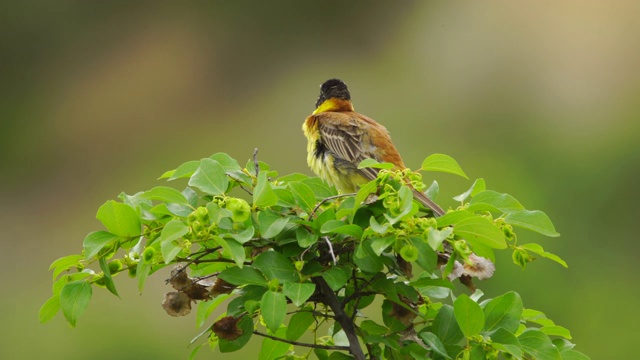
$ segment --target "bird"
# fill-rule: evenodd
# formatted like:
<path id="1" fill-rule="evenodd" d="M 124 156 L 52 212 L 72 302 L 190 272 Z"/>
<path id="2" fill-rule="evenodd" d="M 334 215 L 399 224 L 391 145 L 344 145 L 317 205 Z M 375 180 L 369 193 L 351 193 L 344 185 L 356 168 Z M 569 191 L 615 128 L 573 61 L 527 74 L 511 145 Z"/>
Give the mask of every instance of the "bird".
<path id="1" fill-rule="evenodd" d="M 342 193 L 352 193 L 357 191 L 360 185 L 364 184 L 376 178 L 379 170 L 374 168 L 366 168 L 358 169 L 358 164 L 366 159 L 373 159 L 379 162 L 387 162 L 394 165 L 394 170 L 401 170 L 406 169 L 405 165 L 386 128 L 372 119 L 355 111 L 347 85 L 341 80 L 335 78 L 325 81 L 320 88 L 320 94 L 315 105 L 316 107 L 312 114 L 305 119 L 302 128 L 307 141 L 307 162 L 312 171 L 325 181 L 334 186 Z M 424 206 L 432 211 L 435 216 L 442 216 L 446 212 L 424 193 L 412 188 L 414 198 Z"/>

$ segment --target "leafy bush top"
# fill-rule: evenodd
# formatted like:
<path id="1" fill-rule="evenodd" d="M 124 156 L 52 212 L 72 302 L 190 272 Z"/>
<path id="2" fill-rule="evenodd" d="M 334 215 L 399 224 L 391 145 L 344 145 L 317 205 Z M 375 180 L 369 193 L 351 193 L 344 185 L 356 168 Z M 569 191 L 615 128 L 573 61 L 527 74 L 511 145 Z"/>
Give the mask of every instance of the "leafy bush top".
<path id="1" fill-rule="evenodd" d="M 547 236 L 559 236 L 549 218 L 542 211 L 528 210 L 512 196 L 485 189 L 484 179 L 477 179 L 467 191 L 454 198 L 461 205 L 436 219 L 414 201 L 410 187 L 425 189 L 420 172 L 393 172 L 389 165 L 367 160 L 359 166 L 381 168 L 378 178 L 363 186 L 356 194 L 338 194 L 318 178 L 299 174 L 280 176 L 266 164 L 255 160 L 244 167 L 223 152 L 198 161 L 189 161 L 160 177 L 167 180 L 188 179 L 187 188 L 158 187 L 131 195 L 121 194 L 118 201 L 109 200 L 96 212 L 105 229 L 89 233 L 84 240 L 82 253 L 57 259 L 51 266 L 54 280 L 53 295 L 40 309 L 40 321 L 49 321 L 59 310 L 73 327 L 88 305 L 94 286 L 105 288 L 118 297 L 113 278 L 124 271 L 137 280 L 141 292 L 149 276 L 170 265 L 173 269 L 167 282 L 174 289 L 165 295 L 163 306 L 170 316 L 186 315 L 197 302 L 196 325 L 207 327 L 192 341 L 198 343 L 191 357 L 205 344 L 224 353 L 240 349 L 254 336 L 264 337 L 260 359 L 305 359 L 313 354 L 320 359 L 498 359 L 589 359 L 571 348 L 569 330 L 555 324 L 541 312 L 525 308 L 519 295 L 513 291 L 481 302 L 482 292 L 474 287 L 473 278 L 484 279 L 493 276 L 496 250 L 511 251 L 514 262 L 523 267 L 536 256 L 548 258 L 566 267 L 566 263 L 537 244 L 519 244 L 513 227 L 534 231 Z M 467 177 L 455 160 L 446 155 L 434 154 L 424 160 L 420 171 L 441 171 Z M 452 282 L 457 279 L 473 291 L 471 296 L 461 293 Z M 434 181 L 426 191 L 433 200 L 438 194 L 438 184 Z M 209 319 L 214 310 L 224 304 L 227 310 L 216 319 Z"/>

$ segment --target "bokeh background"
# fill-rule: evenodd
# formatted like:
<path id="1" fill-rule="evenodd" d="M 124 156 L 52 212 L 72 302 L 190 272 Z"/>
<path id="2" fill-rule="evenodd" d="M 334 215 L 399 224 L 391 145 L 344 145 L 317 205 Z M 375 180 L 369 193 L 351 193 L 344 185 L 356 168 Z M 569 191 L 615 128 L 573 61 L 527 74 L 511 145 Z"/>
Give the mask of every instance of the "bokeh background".
<path id="1" fill-rule="evenodd" d="M 258 146 L 260 158 L 282 173 L 307 172 L 301 123 L 313 108 L 321 82 L 335 76 L 349 83 L 356 109 L 385 124 L 409 166 L 417 167 L 426 156 L 435 152 L 453 155 L 472 178 L 484 177 L 489 188 L 514 195 L 529 209 L 542 209 L 553 219 L 561 238 L 549 238 L 521 232 L 521 242 L 535 241 L 568 260 L 569 270 L 541 258 L 522 271 L 505 256 L 499 258 L 497 276 L 478 285 L 490 297 L 512 290 L 520 292 L 527 307 L 538 309 L 571 330 L 579 349 L 597 359 L 640 358 L 637 340 L 640 311 L 638 269 L 640 90 L 640 3 L 616 1 L 502 1 L 484 2 L 292 1 L 254 2 L 233 0 L 195 3 L 175 2 L 3 2 L 0 6 L 0 137 L 2 185 L 0 193 L 1 260 L 3 283 L 0 359 L 187 359 L 189 340 L 198 333 L 193 316 L 171 319 L 159 305 L 167 288 L 161 278 L 152 278 L 142 296 L 126 275 L 115 278 L 123 300 L 98 290 L 76 329 L 69 328 L 60 314 L 45 326 L 37 322 L 38 307 L 50 296 L 51 276 L 47 266 L 56 258 L 79 251 L 85 234 L 100 227 L 94 216 L 98 206 L 122 192 L 133 193 L 160 185 L 157 176 L 181 163 L 223 151 L 244 162 Z M 439 174 L 441 205 L 455 205 L 451 197 L 466 190 L 471 182 Z M 239 354 L 225 358 L 254 358 L 261 342 L 255 341 Z M 219 358 L 204 348 L 198 358 Z"/>

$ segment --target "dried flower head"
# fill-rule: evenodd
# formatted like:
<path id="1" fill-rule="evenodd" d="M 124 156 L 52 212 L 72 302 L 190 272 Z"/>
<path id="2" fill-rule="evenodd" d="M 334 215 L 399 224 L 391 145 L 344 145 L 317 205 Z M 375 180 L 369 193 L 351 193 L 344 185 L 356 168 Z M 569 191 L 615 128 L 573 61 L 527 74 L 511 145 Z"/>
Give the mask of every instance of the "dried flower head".
<path id="1" fill-rule="evenodd" d="M 490 260 L 472 253 L 468 258 L 464 265 L 464 274 L 473 277 L 475 277 L 481 280 L 486 279 L 492 277 L 495 271 L 495 265 Z"/>
<path id="2" fill-rule="evenodd" d="M 243 333 L 242 329 L 238 328 L 237 324 L 240 318 L 236 318 L 232 316 L 227 316 L 215 322 L 212 327 L 212 330 L 219 338 L 230 341 L 234 340 L 240 337 Z"/>
<path id="3" fill-rule="evenodd" d="M 182 292 L 170 292 L 166 293 L 163 301 L 162 306 L 168 314 L 175 317 L 180 316 L 184 316 L 190 313 L 191 309 L 191 300 L 188 295 Z"/>
<path id="4" fill-rule="evenodd" d="M 174 289 L 180 291 L 191 284 L 192 282 L 188 275 L 185 267 L 178 265 L 171 272 L 171 277 L 167 280 L 169 284 L 171 284 Z"/>
<path id="5" fill-rule="evenodd" d="M 389 315 L 396 318 L 401 322 L 406 325 L 410 325 L 417 316 L 415 312 L 408 309 L 392 301 L 392 308 Z M 399 295 L 400 300 L 411 308 L 415 310 L 417 309 L 417 304 L 414 303 L 409 299 L 403 295 Z"/>
<path id="6" fill-rule="evenodd" d="M 219 278 L 218 277 L 215 283 L 209 293 L 211 297 L 215 297 L 222 294 L 229 294 L 237 287 L 234 285 L 230 284 L 227 282 Z"/>

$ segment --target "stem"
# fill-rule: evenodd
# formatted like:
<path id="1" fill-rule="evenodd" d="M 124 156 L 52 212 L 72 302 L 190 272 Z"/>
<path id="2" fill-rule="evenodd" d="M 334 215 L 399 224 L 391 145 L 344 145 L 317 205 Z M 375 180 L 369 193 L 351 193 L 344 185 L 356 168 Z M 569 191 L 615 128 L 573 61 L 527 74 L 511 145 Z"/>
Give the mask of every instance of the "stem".
<path id="1" fill-rule="evenodd" d="M 332 350 L 341 350 L 345 351 L 350 349 L 346 346 L 334 346 L 304 343 L 290 340 L 274 336 L 259 332 L 254 329 L 253 334 L 271 339 L 282 342 L 298 346 L 314 348 Z"/>
<path id="2" fill-rule="evenodd" d="M 365 355 L 357 337 L 354 323 L 346 313 L 343 307 L 335 293 L 329 286 L 325 280 L 321 277 L 314 277 L 313 279 L 314 283 L 318 286 L 325 299 L 325 304 L 329 306 L 335 315 L 335 319 L 341 326 L 345 332 L 350 344 L 348 348 L 349 352 L 353 355 L 356 360 L 366 360 Z"/>
<path id="3" fill-rule="evenodd" d="M 307 220 L 311 220 L 319 208 L 325 203 L 330 200 L 337 199 L 343 197 L 355 196 L 358 193 L 348 193 L 346 194 L 340 194 L 332 196 L 325 198 L 317 204 L 309 215 Z"/>

